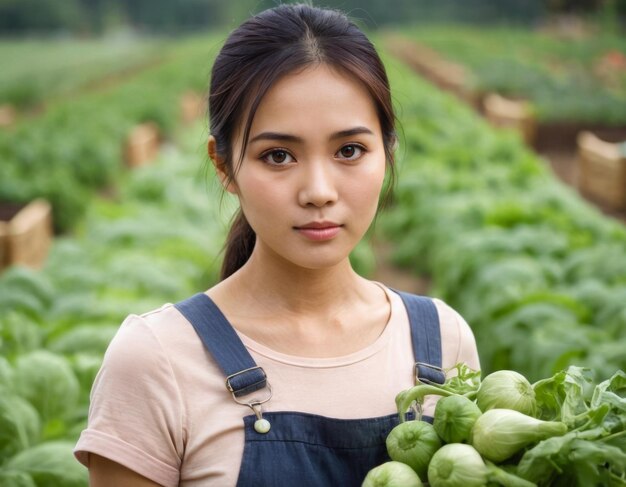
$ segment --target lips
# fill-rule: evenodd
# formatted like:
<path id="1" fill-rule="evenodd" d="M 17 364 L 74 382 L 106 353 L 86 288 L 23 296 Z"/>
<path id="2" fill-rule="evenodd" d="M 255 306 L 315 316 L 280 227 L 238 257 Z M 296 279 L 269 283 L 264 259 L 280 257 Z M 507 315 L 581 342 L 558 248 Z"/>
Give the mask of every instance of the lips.
<path id="1" fill-rule="evenodd" d="M 302 226 L 294 227 L 297 232 L 308 239 L 315 241 L 320 241 L 329 240 L 333 238 L 341 231 L 342 225 L 334 222 L 326 221 L 319 222 L 310 222 Z"/>

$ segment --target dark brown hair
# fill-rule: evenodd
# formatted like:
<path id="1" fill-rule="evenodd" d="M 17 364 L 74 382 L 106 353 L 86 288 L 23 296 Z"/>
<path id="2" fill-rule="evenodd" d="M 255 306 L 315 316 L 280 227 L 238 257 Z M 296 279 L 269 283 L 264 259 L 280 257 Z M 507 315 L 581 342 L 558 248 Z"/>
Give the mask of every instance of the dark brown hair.
<path id="1" fill-rule="evenodd" d="M 390 170 L 385 198 L 395 181 L 393 150 L 396 138 L 395 121 L 388 80 L 383 64 L 374 47 L 362 31 L 343 14 L 337 11 L 299 4 L 280 6 L 264 11 L 246 21 L 230 34 L 218 55 L 212 68 L 209 98 L 210 131 L 216 140 L 216 150 L 228 178 L 233 179 L 238 165 L 233 162 L 233 144 L 238 127 L 243 126 L 241 154 L 243 159 L 254 115 L 263 97 L 275 82 L 284 75 L 311 65 L 326 64 L 359 79 L 368 90 L 375 104 L 381 126 L 387 163 Z M 240 268 L 250 257 L 257 237 L 240 209 L 229 231 L 221 274 L 223 280 Z"/>

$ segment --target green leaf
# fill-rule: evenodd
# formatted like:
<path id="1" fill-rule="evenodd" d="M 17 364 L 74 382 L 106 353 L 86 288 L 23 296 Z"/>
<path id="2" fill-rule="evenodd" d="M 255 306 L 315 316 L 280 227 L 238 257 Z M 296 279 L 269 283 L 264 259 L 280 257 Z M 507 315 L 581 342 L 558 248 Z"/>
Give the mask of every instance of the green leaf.
<path id="1" fill-rule="evenodd" d="M 594 391 L 591 401 L 591 407 L 596 407 L 603 403 L 608 403 L 613 407 L 626 414 L 626 372 L 619 370 L 609 379 L 597 385 Z"/>
<path id="2" fill-rule="evenodd" d="M 33 445 L 39 440 L 41 427 L 40 419 L 38 414 L 34 407 L 25 399 L 7 390 L 0 387 L 0 459 L 5 458 Z"/>
<path id="3" fill-rule="evenodd" d="M 7 470 L 0 468 L 0 485 L 3 487 L 37 487 L 34 481 L 30 475 L 24 472 L 19 472 Z"/>
<path id="4" fill-rule="evenodd" d="M 567 424 L 571 425 L 575 424 L 575 418 L 581 414 L 585 413 L 588 409 L 585 399 L 585 387 L 592 382 L 589 376 L 589 370 L 574 366 L 570 366 L 567 370 L 563 384 L 565 395 L 561 410 L 561 420 Z"/>
<path id="5" fill-rule="evenodd" d="M 15 386 L 18 392 L 32 403 L 40 414 L 44 422 L 57 417 L 72 413 L 72 409 L 76 406 L 79 393 L 79 383 L 68 361 L 65 357 L 43 350 L 38 350 L 18 357 L 15 367 Z"/>
<path id="6" fill-rule="evenodd" d="M 549 378 L 543 379 L 538 381 L 533 384 L 533 388 L 535 392 L 538 409 L 538 418 L 551 421 L 561 419 L 561 407 L 564 401 L 563 386 L 566 376 L 566 371 L 561 371 Z"/>
<path id="7" fill-rule="evenodd" d="M 616 475 L 623 475 L 626 464 L 626 454 L 617 447 L 604 443 L 591 440 L 579 439 L 577 432 L 571 432 L 563 436 L 550 438 L 541 442 L 533 448 L 525 452 L 519 463 L 517 471 L 520 476 L 526 479 L 542 485 L 551 485 L 551 480 L 558 477 L 561 481 L 563 476 L 571 477 L 572 481 L 570 485 L 608 485 L 602 482 L 607 476 L 609 471 Z"/>
<path id="8" fill-rule="evenodd" d="M 87 487 L 88 481 L 88 472 L 73 456 L 74 442 L 56 441 L 41 444 L 23 451 L 7 461 L 5 465 L 7 469 L 28 474 L 33 478 L 38 487 Z"/>

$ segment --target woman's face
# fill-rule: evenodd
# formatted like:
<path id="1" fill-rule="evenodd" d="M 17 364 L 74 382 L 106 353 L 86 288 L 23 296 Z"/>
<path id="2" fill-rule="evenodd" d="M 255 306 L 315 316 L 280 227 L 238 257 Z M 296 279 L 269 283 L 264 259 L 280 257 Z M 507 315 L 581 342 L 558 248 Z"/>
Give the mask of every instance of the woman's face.
<path id="1" fill-rule="evenodd" d="M 241 207 L 257 238 L 253 255 L 281 260 L 309 269 L 333 266 L 345 260 L 369 227 L 375 215 L 385 173 L 385 155 L 382 135 L 376 108 L 366 88 L 358 81 L 323 64 L 281 78 L 264 96 L 254 117 L 245 154 L 233 181 L 227 189 L 237 194 Z M 238 160 L 241 137 L 241 133 L 234 141 L 234 161 Z"/>

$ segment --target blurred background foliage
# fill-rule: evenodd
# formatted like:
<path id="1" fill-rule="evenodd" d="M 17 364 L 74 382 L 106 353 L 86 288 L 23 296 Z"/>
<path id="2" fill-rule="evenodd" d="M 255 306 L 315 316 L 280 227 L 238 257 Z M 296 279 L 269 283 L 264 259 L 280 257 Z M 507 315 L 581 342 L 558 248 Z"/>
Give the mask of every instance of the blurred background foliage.
<path id="1" fill-rule="evenodd" d="M 206 93 L 212 61 L 227 33 L 250 15 L 284 2 L 276 0 L 0 0 L 0 231 L 16 210 L 41 197 L 50 202 L 55 234 L 44 266 L 8 265 L 0 232 L 0 487 L 87 487 L 87 472 L 72 457 L 72 448 L 86 423 L 90 389 L 107 346 L 125 316 L 186 297 L 218 281 L 222 244 L 236 203 L 221 196 L 207 160 Z M 477 339 L 483 372 L 510 367 L 536 381 L 572 364 L 591 368 L 599 379 L 626 368 L 626 200 L 618 219 L 609 218 L 575 188 L 577 133 L 592 129 L 616 143 L 626 140 L 626 0 L 314 0 L 314 5 L 341 9 L 368 30 L 387 67 L 399 121 L 399 185 L 379 222 L 351 255 L 357 272 L 399 289 L 443 298 L 468 319 Z M 536 127 L 535 143 L 488 123 L 477 108 L 416 73 L 410 59 L 417 51 L 435 54 L 433 66 L 464 75 L 462 89 L 476 98 L 491 92 L 528 101 Z M 155 155 L 140 164 L 128 162 L 132 136 L 141 127 L 151 127 Z M 400 54 L 391 47 L 398 38 L 404 40 Z M 183 116 L 190 100 L 192 117 Z M 610 176 L 603 184 L 614 189 Z"/>
<path id="2" fill-rule="evenodd" d="M 209 0 L 0 0 L 0 35 L 4 36 L 48 34 L 52 33 L 91 36 L 122 28 L 128 28 L 147 34 L 174 34 L 217 27 L 234 26 L 250 14 L 277 5 L 277 0 L 239 0 L 235 1 Z M 626 12 L 626 0 L 502 0 L 498 1 L 480 0 L 325 0 L 315 5 L 339 8 L 371 28 L 386 26 L 390 24 L 414 24 L 419 22 L 454 21 L 473 23 L 491 23 L 496 22 L 512 24 L 533 25 L 551 15 L 560 14 L 590 15 L 601 21 L 606 29 L 623 29 Z"/>

